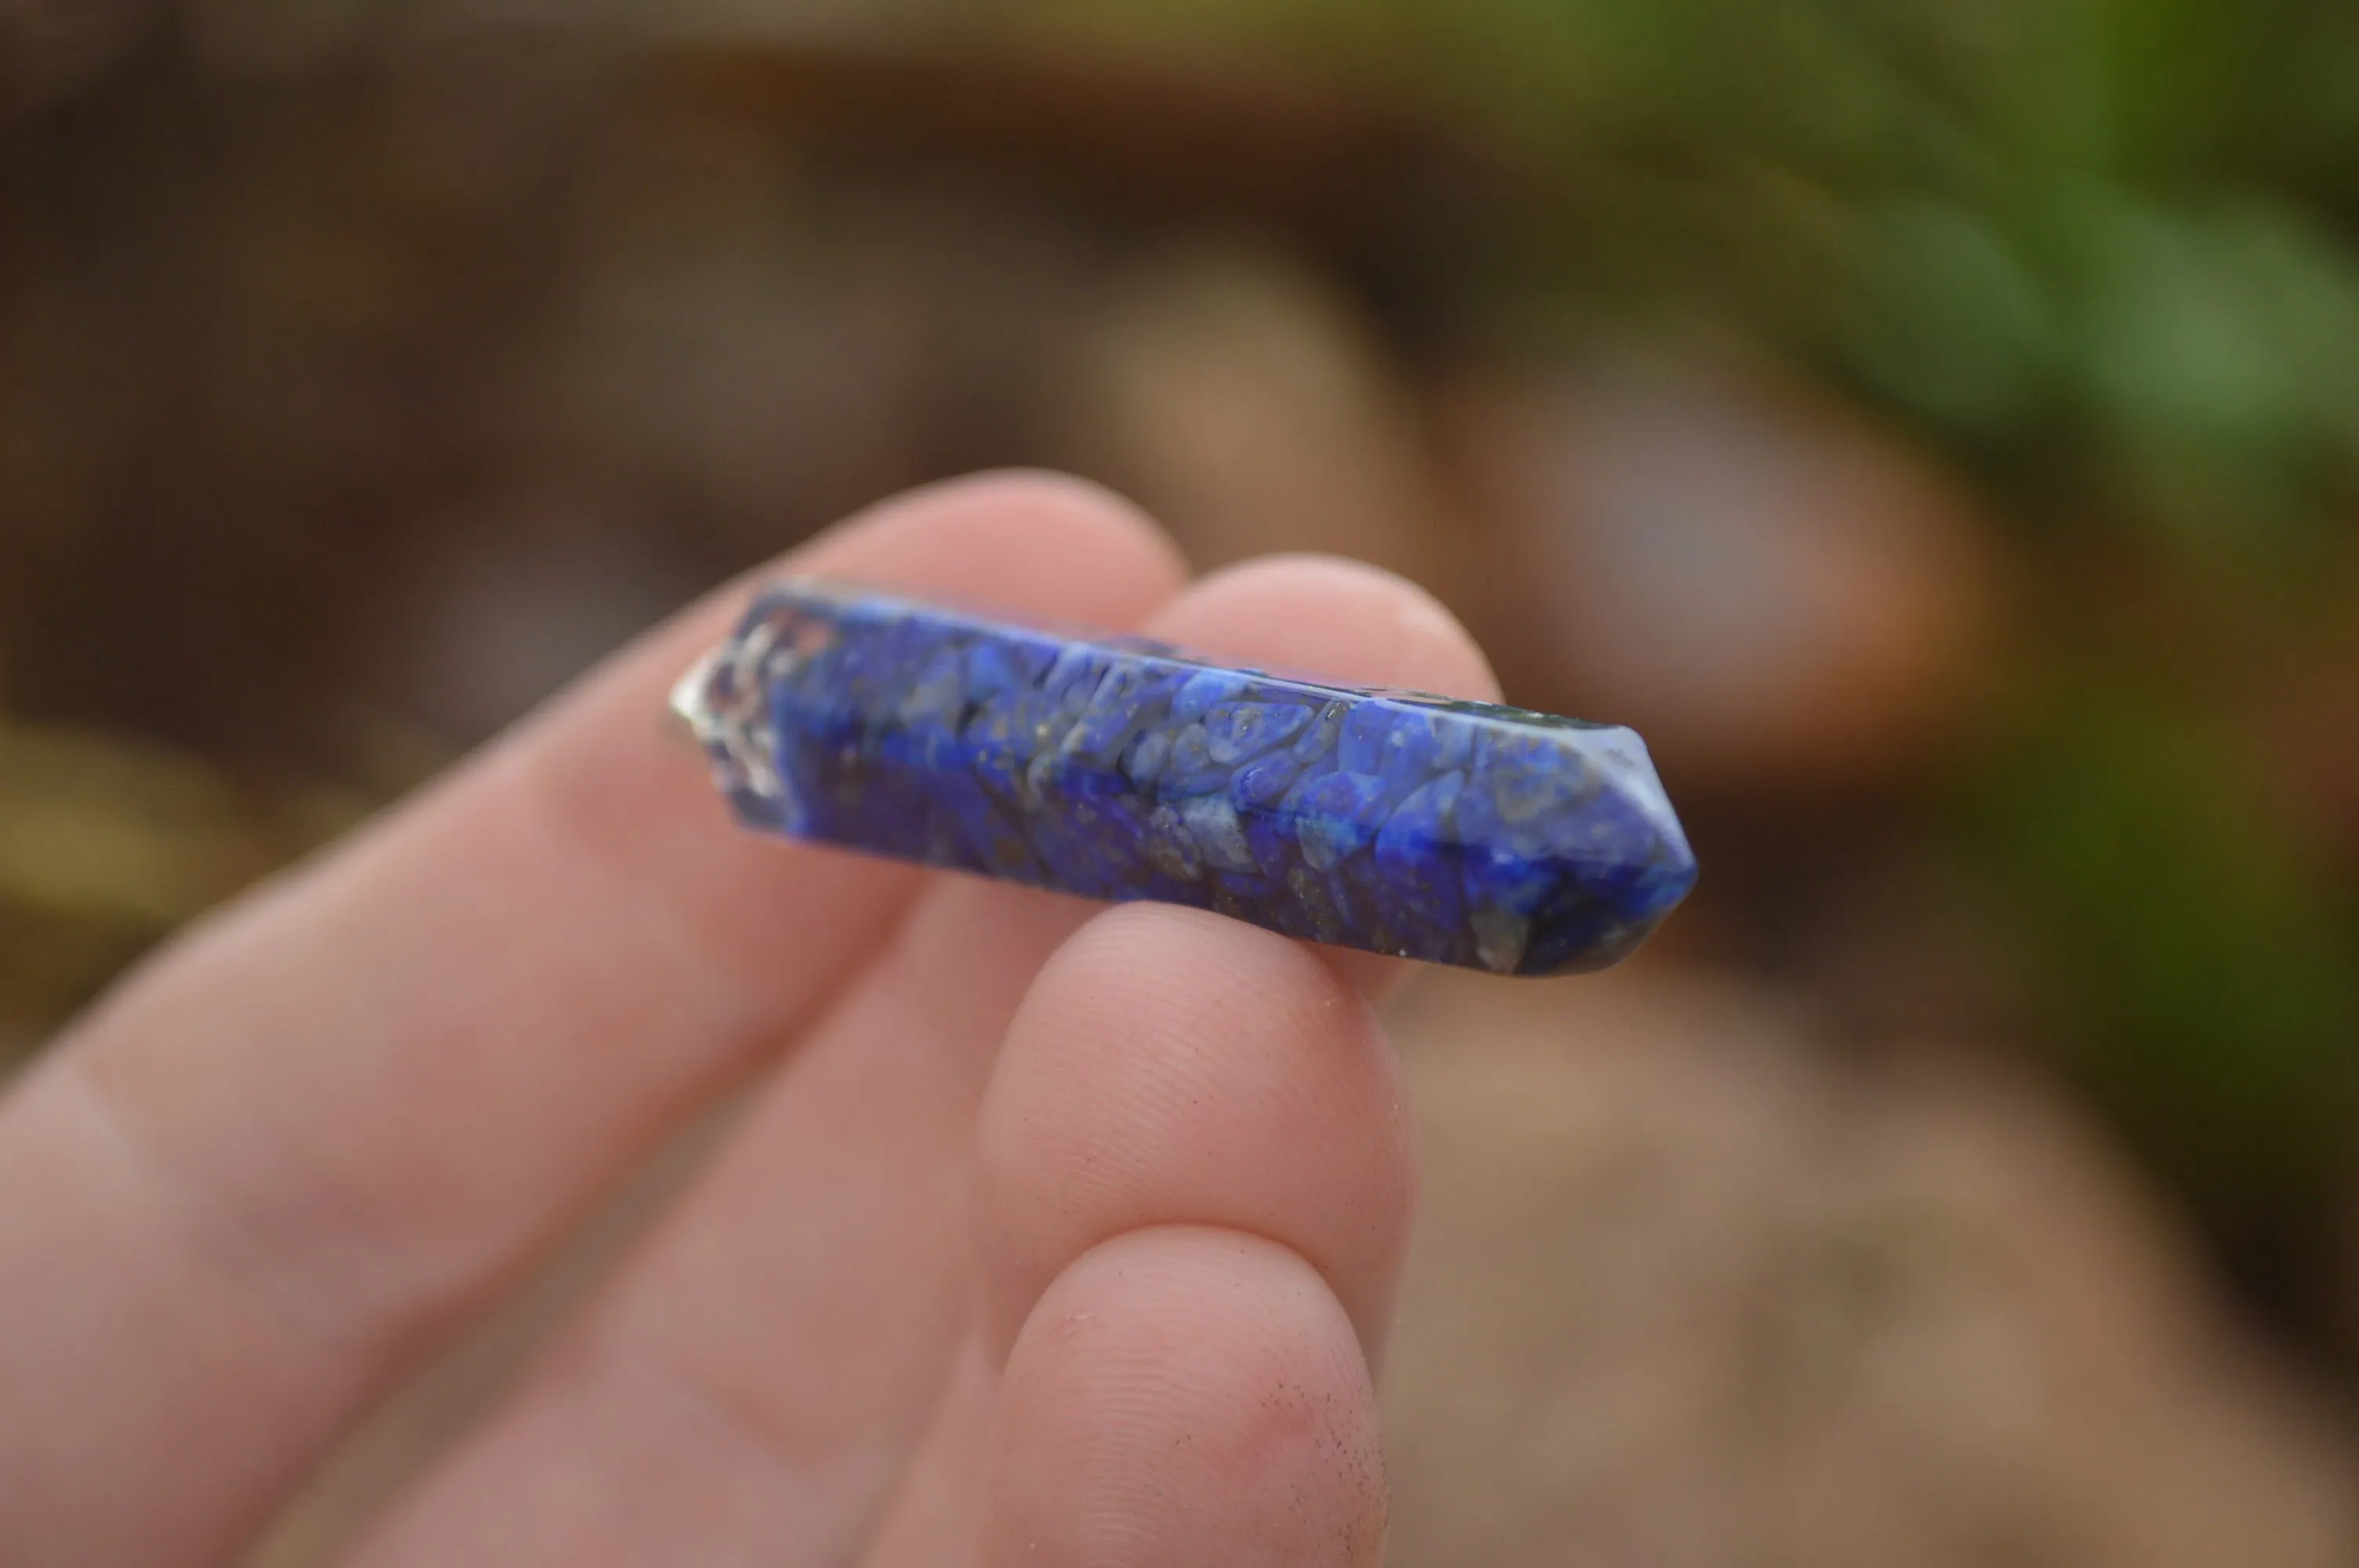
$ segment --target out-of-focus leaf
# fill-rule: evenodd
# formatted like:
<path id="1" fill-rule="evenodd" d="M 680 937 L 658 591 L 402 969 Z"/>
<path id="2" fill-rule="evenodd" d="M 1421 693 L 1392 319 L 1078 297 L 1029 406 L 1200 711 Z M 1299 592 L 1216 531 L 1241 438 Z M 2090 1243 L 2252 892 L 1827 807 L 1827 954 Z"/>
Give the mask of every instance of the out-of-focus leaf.
<path id="1" fill-rule="evenodd" d="M 2099 458 L 2125 475 L 2133 511 L 2153 517 L 2205 550 L 2285 556 L 2301 545 L 2326 514 L 2321 482 L 2335 475 L 2359 378 L 2359 274 L 2278 213 L 2232 210 L 2171 213 L 2119 202 L 2093 202 L 2084 212 L 2074 348 L 2093 422 L 2113 447 Z"/>
<path id="2" fill-rule="evenodd" d="M 307 848 L 332 816 L 298 799 L 285 807 L 255 800 L 204 763 L 170 750 L 127 740 L 0 721 L 0 1033 L 22 1043 L 51 1028 L 157 940 Z"/>
<path id="3" fill-rule="evenodd" d="M 1863 303 L 1843 326 L 1850 358 L 1874 386 L 1930 421 L 1985 435 L 2009 432 L 2041 407 L 2053 379 L 2055 313 L 2045 285 L 2006 238 L 1978 214 L 1954 203 L 1912 200 L 1895 203 L 1872 218 Z"/>
<path id="4" fill-rule="evenodd" d="M 2047 975 L 2072 1025 L 2066 1055 L 2084 1081 L 2213 1217 L 2234 1228 L 2316 1207 L 2343 1168 L 2359 1087 L 2359 957 L 2316 860 L 2244 764 L 2236 732 L 2194 706 L 2161 699 L 2138 687 L 2093 682 L 2060 693 L 1983 783 L 1978 828 L 2045 951 Z"/>
<path id="5" fill-rule="evenodd" d="M 162 928 L 180 922 L 266 870 L 278 858 L 234 789 L 198 762 L 151 745 L 12 726 L 0 729 L 0 899 L 71 917 L 104 919 Z"/>

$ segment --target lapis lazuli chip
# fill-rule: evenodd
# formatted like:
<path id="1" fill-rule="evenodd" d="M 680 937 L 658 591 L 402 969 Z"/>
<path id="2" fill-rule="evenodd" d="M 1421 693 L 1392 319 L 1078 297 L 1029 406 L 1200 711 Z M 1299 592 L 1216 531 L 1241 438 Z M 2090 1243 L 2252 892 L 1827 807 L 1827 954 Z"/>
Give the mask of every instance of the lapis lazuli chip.
<path id="1" fill-rule="evenodd" d="M 729 641 L 690 673 L 673 699 L 709 752 L 720 789 L 746 827 L 1094 898 L 1161 901 L 1217 911 L 1295 937 L 1504 974 L 1550 975 L 1600 968 L 1629 953 L 1691 888 L 1695 860 L 1640 740 L 1632 730 L 1405 692 L 1341 687 L 1207 663 L 1141 639 L 1081 640 L 860 589 L 789 580 L 761 592 Z"/>

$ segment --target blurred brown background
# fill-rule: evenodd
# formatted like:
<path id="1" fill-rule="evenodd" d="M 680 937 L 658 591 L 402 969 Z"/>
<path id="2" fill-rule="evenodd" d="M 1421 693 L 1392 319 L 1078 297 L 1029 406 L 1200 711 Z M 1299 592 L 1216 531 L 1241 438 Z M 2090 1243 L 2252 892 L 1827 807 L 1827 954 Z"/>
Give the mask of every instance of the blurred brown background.
<path id="1" fill-rule="evenodd" d="M 1434 978 L 1397 1021 L 1430 1130 L 1431 1190 L 1390 1390 L 1399 1563 L 2197 1568 L 2359 1562 L 2359 13 L 2344 0 L 907 0 L 889 4 L 8 0 L 0 33 L 0 1059 L 17 1058 L 175 925 L 389 801 L 698 588 L 898 487 L 988 464 L 1072 467 L 1152 507 L 1204 565 L 1287 547 L 1358 554 L 1427 581 L 1484 637 L 1516 701 L 1638 725 L 1687 813 L 1706 872 L 1691 905 L 1628 971 L 1563 986 Z M 427 1430 L 459 1418 L 566 1283 L 560 1278 L 368 1438 L 264 1556 L 305 1562 Z"/>

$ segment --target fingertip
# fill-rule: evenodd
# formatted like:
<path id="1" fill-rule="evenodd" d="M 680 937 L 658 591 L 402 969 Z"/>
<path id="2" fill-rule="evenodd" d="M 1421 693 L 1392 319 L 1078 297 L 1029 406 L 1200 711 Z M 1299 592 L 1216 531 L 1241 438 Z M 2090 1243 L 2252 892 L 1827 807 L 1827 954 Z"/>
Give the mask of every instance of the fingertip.
<path id="1" fill-rule="evenodd" d="M 1086 1249 L 1147 1225 L 1208 1224 L 1268 1236 L 1310 1259 L 1345 1303 L 1371 1356 L 1382 1347 L 1413 1208 L 1419 1162 L 1414 1124 L 1396 1061 L 1369 1004 L 1332 968 L 1299 944 L 1199 910 L 1138 903 L 1106 911 L 1081 929 L 1043 968 L 1011 1025 L 977 1126 L 976 1222 L 983 1245 L 987 1335 L 1004 1351 L 1051 1279 Z"/>
<path id="2" fill-rule="evenodd" d="M 931 600 L 1043 623 L 1128 631 L 1151 616 L 1186 585 L 1190 568 L 1169 534 L 1136 504 L 1092 481 L 1044 470 L 994 470 L 938 481 L 876 502 L 699 599 L 619 654 L 556 710 L 571 720 L 589 709 L 605 725 L 617 710 L 648 711 L 648 692 L 668 690 L 690 662 L 725 634 L 760 584 L 788 576 L 830 578 L 919 600 Z"/>
<path id="3" fill-rule="evenodd" d="M 1170 598 L 1189 579 L 1189 565 L 1168 532 L 1131 501 L 1095 481 L 1051 470 L 1011 468 L 941 481 L 900 494 L 846 518 L 774 568 L 824 575 L 835 572 L 912 597 L 939 596 L 981 607 L 1127 630 Z"/>
<path id="4" fill-rule="evenodd" d="M 1371 1380 L 1343 1310 L 1317 1271 L 1291 1250 L 1260 1237 L 1200 1226 L 1132 1231 L 1089 1250 L 1057 1279 L 1027 1322 L 1003 1379 L 982 1478 L 980 1556 L 984 1563 L 1090 1564 L 1116 1561 L 1144 1568 L 1205 1562 L 1367 1564 L 1382 1559 L 1387 1506 L 1380 1428 Z"/>
<path id="5" fill-rule="evenodd" d="M 1421 586 L 1386 569 L 1350 558 L 1317 554 L 1284 554 L 1251 559 L 1205 576 L 1158 620 L 1158 630 L 1223 654 L 1362 685 L 1394 687 L 1478 700 L 1495 700 L 1499 685 L 1478 644 L 1451 611 Z"/>

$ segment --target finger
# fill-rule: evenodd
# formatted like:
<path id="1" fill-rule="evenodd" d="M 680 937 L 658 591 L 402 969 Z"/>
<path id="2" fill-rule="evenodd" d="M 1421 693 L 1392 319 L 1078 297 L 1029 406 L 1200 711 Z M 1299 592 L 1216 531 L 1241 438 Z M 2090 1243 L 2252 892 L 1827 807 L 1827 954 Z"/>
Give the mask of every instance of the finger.
<path id="1" fill-rule="evenodd" d="M 1267 1238 L 1297 1253 L 1326 1283 L 1371 1362 L 1380 1354 L 1408 1238 L 1417 1173 L 1416 1141 L 1396 1063 L 1364 1000 L 1337 974 L 1300 946 L 1199 911 L 1133 904 L 1102 914 L 1059 950 L 1030 989 L 1010 1030 L 979 1119 L 975 1218 L 983 1296 L 976 1350 L 991 1365 L 1005 1355 L 1051 1281 L 1104 1241 L 1156 1227 L 1201 1225 Z M 888 1533 L 911 1543 L 874 1560 L 882 1568 L 945 1559 L 971 1529 L 967 1494 L 939 1495 L 931 1488 L 962 1485 L 954 1455 L 914 1471 Z M 991 1390 L 954 1388 L 927 1447 L 940 1449 L 979 1423 Z"/>
<path id="2" fill-rule="evenodd" d="M 1321 1277 L 1291 1251 L 1260 1238 L 1208 1228 L 1161 1228 L 1134 1232 L 1091 1250 L 1057 1279 L 1027 1322 L 1006 1370 L 997 1419 L 985 1445 L 975 1562 L 984 1566 L 1160 1568 L 1199 1563 L 1372 1564 L 1381 1560 L 1386 1508 L 1375 1399 L 1351 1324 Z"/>
<path id="3" fill-rule="evenodd" d="M 969 1031 L 982 1004 L 946 989 L 912 954 L 947 950 L 939 894 L 927 900 L 885 961 L 861 980 L 756 1100 L 703 1177 L 486 1422 L 386 1511 L 352 1552 L 347 1568 L 435 1568 L 450 1563 L 496 1562 L 507 1568 L 615 1568 L 649 1562 L 758 1562 L 791 1565 L 842 1561 L 869 1531 L 935 1404 L 967 1314 L 966 1175 L 973 1111 L 990 1047 Z M 960 967 L 1038 966 L 1029 948 L 1066 925 L 1065 900 L 1000 888 L 1001 915 L 960 950 Z"/>
<path id="4" fill-rule="evenodd" d="M 904 1470 L 895 1503 L 858 1561 L 863 1568 L 963 1568 L 974 1561 L 974 1507 L 984 1448 L 995 1412 L 1001 1377 L 1001 1359 L 985 1350 L 979 1336 L 967 1335 L 923 1442 Z"/>
<path id="5" fill-rule="evenodd" d="M 687 1561 L 740 1553 L 782 1563 L 842 1561 L 874 1529 L 929 1419 L 971 1303 L 968 1248 L 973 1119 L 996 1046 L 1039 964 L 1091 912 L 1073 901 L 966 880 L 944 880 L 923 899 L 899 940 L 752 1109 L 739 1135 L 606 1296 L 507 1407 L 413 1498 L 403 1500 L 360 1556 L 369 1568 L 468 1560 L 491 1549 L 492 1533 L 507 1530 L 537 1476 L 594 1477 L 534 1492 L 538 1534 L 531 1556 L 505 1533 L 496 1537 L 503 1562 L 586 1564 L 625 1561 L 599 1544 L 654 1519 L 672 1521 L 669 1552 Z M 1397 579 L 1364 568 L 1315 558 L 1258 563 L 1201 582 L 1152 621 L 1158 633 L 1224 657 L 1286 664 L 1349 679 L 1489 690 L 1489 676 L 1471 642 L 1431 601 Z M 682 1491 L 639 1462 L 637 1434 L 686 1422 L 700 1432 L 726 1431 L 728 1455 L 708 1454 L 700 1465 L 700 1488 L 725 1476 L 739 1500 L 716 1508 L 708 1490 Z M 1294 943 L 1234 926 L 1344 992 L 1327 963 Z"/>
<path id="6" fill-rule="evenodd" d="M 1213 1225 L 1268 1237 L 1306 1257 L 1341 1300 L 1369 1355 L 1381 1351 L 1407 1238 L 1417 1174 L 1417 1142 L 1397 1065 L 1366 1001 L 1299 946 L 1200 911 L 1139 904 L 1105 912 L 1060 949 L 1035 983 L 1011 1029 L 979 1119 L 976 1215 L 985 1342 L 1004 1352 L 1048 1282 L 1090 1248 L 1131 1229 L 1174 1224 Z"/>
<path id="7" fill-rule="evenodd" d="M 797 1028 L 874 948 L 919 883 L 910 872 L 825 851 L 754 846 L 726 825 L 693 754 L 669 744 L 658 721 L 666 685 L 724 628 L 742 595 L 731 592 L 653 633 L 513 739 L 334 856 L 212 923 L 99 1011 L 0 1108 L 0 1278 L 40 1286 L 0 1291 L 0 1561 L 142 1563 L 218 1561 L 339 1427 L 460 1315 L 500 1286 L 638 1152 Z M 816 543 L 789 565 L 1041 615 L 1125 622 L 1169 592 L 1180 570 L 1167 543 L 1126 507 L 1082 485 L 1006 477 L 945 487 L 895 503 Z M 141 1476 L 140 1508 L 122 1507 L 122 1476 Z"/>

